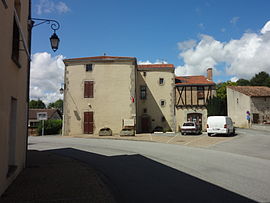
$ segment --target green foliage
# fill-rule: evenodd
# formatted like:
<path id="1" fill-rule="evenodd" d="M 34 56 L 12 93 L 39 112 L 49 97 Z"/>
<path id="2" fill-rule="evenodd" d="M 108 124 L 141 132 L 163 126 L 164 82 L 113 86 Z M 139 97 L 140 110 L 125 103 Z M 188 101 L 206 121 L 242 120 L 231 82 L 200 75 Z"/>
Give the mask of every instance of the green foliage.
<path id="1" fill-rule="evenodd" d="M 44 135 L 52 135 L 59 134 L 61 133 L 62 125 L 62 120 L 46 120 L 48 121 L 44 121 Z M 42 135 L 42 122 L 40 122 L 40 124 L 38 126 L 38 134 L 41 135 Z"/>
<path id="2" fill-rule="evenodd" d="M 270 87 L 270 78 L 269 74 L 263 71 L 264 72 L 261 72 L 257 74 L 255 74 L 255 76 L 251 78 L 250 83 L 253 86 L 266 86 Z"/>
<path id="3" fill-rule="evenodd" d="M 237 80 L 236 84 L 237 82 L 237 86 L 250 86 L 250 81 L 245 79 L 244 79 L 240 78 L 242 79 Z"/>
<path id="4" fill-rule="evenodd" d="M 216 96 L 221 99 L 225 99 L 226 101 L 227 96 L 226 91 L 226 87 L 229 86 L 235 86 L 238 84 L 235 82 L 228 81 L 226 82 L 225 82 L 217 84 L 216 89 L 216 94 L 217 94 Z"/>
<path id="5" fill-rule="evenodd" d="M 63 108 L 63 100 L 61 99 L 58 100 L 52 103 L 49 103 L 48 108 L 51 108 L 49 109 L 54 108 L 59 109 L 61 112 Z"/>
<path id="6" fill-rule="evenodd" d="M 43 102 L 42 100 L 31 100 L 29 103 L 29 108 L 32 109 L 45 109 L 46 107 L 46 106 Z"/>

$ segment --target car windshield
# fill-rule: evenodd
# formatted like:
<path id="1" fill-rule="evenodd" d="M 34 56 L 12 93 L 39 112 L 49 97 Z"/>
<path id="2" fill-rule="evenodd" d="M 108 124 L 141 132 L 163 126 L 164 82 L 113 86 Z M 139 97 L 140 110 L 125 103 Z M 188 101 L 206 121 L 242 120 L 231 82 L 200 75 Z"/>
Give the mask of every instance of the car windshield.
<path id="1" fill-rule="evenodd" d="M 184 123 L 183 126 L 194 126 L 196 124 L 192 123 Z"/>

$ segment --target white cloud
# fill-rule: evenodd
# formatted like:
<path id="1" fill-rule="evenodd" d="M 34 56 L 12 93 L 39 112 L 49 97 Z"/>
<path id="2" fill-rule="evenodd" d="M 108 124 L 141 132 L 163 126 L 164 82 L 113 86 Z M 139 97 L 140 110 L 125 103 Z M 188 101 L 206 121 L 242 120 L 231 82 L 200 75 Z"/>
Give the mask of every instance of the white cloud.
<path id="1" fill-rule="evenodd" d="M 229 80 L 232 82 L 236 82 L 239 78 L 237 77 L 233 77 Z"/>
<path id="2" fill-rule="evenodd" d="M 270 32 L 268 32 L 268 27 L 269 21 L 261 32 L 262 33 L 244 33 L 240 39 L 232 40 L 228 42 L 221 42 L 208 35 L 200 35 L 200 39 L 194 46 L 190 41 L 177 43 L 178 45 L 192 44 L 189 48 L 182 48 L 179 46 L 180 50 L 180 57 L 184 60 L 184 65 L 177 67 L 176 72 L 177 75 L 192 75 L 205 74 L 207 68 L 212 67 L 214 71 L 214 75 L 222 74 L 222 70 L 227 75 L 240 78 L 249 78 L 261 71 L 270 72 L 270 59 L 269 55 L 270 51 Z M 225 63 L 225 69 L 224 71 L 219 68 L 220 66 L 224 66 Z"/>
<path id="3" fill-rule="evenodd" d="M 55 101 L 63 97 L 60 95 L 59 90 L 63 82 L 64 71 L 63 56 L 61 55 L 53 57 L 47 52 L 37 53 L 32 56 L 30 76 L 30 98 L 35 100 L 40 99 L 47 104 Z"/>
<path id="4" fill-rule="evenodd" d="M 270 31 L 270 21 L 268 21 L 261 30 L 261 33 L 264 34 L 269 31 Z"/>
<path id="5" fill-rule="evenodd" d="M 233 17 L 230 21 L 231 24 L 236 25 L 240 18 L 241 17 Z"/>
<path id="6" fill-rule="evenodd" d="M 70 9 L 64 2 L 60 1 L 61 2 L 54 2 L 50 0 L 39 0 L 35 7 L 36 7 L 36 12 L 39 16 L 40 15 L 44 13 L 49 13 L 56 12 L 62 14 L 60 13 L 65 13 L 71 10 Z"/>
<path id="7" fill-rule="evenodd" d="M 152 62 L 148 60 L 144 61 L 138 61 L 138 64 L 141 65 L 156 64 L 168 64 L 168 62 L 164 60 L 158 59 L 153 63 Z"/>

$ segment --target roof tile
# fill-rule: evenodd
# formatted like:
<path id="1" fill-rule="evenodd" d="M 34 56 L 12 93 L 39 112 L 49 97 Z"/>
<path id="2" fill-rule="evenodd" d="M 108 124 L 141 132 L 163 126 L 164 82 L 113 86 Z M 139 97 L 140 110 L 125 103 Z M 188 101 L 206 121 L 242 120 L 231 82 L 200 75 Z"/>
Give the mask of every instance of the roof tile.
<path id="1" fill-rule="evenodd" d="M 229 86 L 227 87 L 233 90 L 237 91 L 248 96 L 255 97 L 265 97 L 263 96 L 269 97 L 270 95 L 270 88 L 265 86 Z"/>
<path id="2" fill-rule="evenodd" d="M 195 84 L 202 85 L 212 85 L 216 84 L 212 81 L 208 80 L 205 76 L 201 75 L 199 76 L 184 76 L 176 77 L 175 79 L 179 81 L 180 82 L 176 82 L 176 85 L 197 85 Z"/>

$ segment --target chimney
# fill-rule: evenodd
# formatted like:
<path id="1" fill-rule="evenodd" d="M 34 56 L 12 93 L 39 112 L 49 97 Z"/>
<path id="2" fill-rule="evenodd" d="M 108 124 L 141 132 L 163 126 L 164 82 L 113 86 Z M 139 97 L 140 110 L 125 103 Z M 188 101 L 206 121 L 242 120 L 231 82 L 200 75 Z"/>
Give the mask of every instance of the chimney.
<path id="1" fill-rule="evenodd" d="M 210 81 L 212 81 L 213 73 L 212 72 L 212 68 L 208 68 L 207 71 L 207 79 Z"/>

